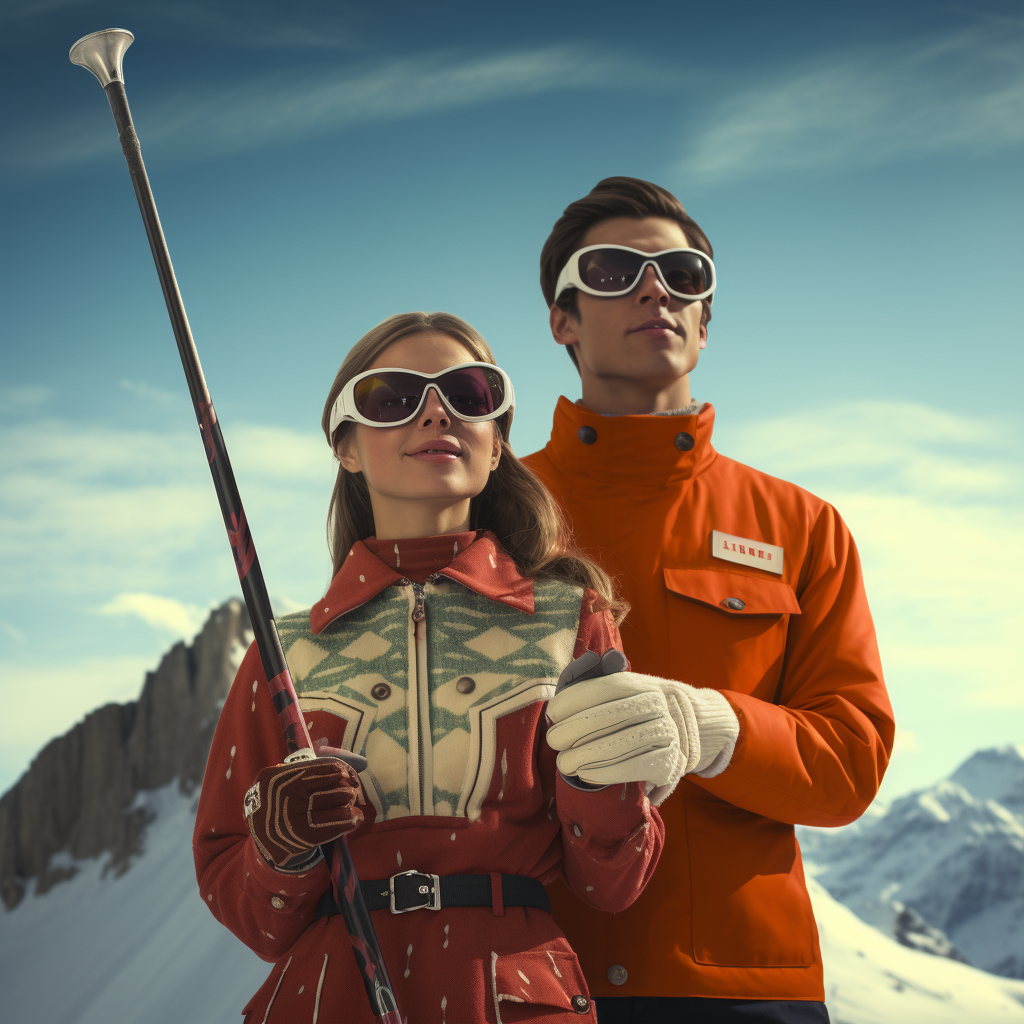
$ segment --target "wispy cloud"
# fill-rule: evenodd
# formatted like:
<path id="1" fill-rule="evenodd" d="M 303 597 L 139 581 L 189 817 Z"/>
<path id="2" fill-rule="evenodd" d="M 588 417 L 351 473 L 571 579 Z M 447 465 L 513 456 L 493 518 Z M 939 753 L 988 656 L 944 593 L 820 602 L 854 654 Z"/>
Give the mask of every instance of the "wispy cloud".
<path id="1" fill-rule="evenodd" d="M 194 40 L 203 43 L 215 41 L 233 46 L 257 49 L 277 49 L 334 50 L 352 47 L 356 42 L 357 36 L 339 25 L 340 13 L 337 7 L 312 3 L 284 8 L 280 4 L 248 0 L 244 3 L 212 5 L 182 0 L 154 5 L 151 15 L 171 28 L 180 30 Z"/>
<path id="2" fill-rule="evenodd" d="M 103 428 L 73 420 L 40 418 L 37 409 L 27 407 L 21 421 L 5 425 L 0 454 L 0 696 L 11 715 L 29 714 L 30 728 L 0 728 L 0 789 L 13 779 L 46 740 L 104 702 L 136 698 L 146 669 L 153 668 L 170 637 L 189 637 L 201 626 L 206 610 L 240 591 L 198 430 Z M 277 614 L 309 607 L 322 593 L 330 574 L 324 525 L 336 464 L 321 434 L 235 422 L 224 427 L 236 477 Z M 41 717 L 24 710 L 42 701 L 53 712 Z"/>
<path id="3" fill-rule="evenodd" d="M 892 497 L 912 497 L 938 505 L 990 503 L 1024 495 L 1024 468 L 1018 424 L 907 402 L 863 400 L 814 411 L 779 415 L 742 431 L 742 444 L 755 449 L 759 465 L 772 465 L 773 471 L 789 479 L 815 478 L 815 485 L 833 491 L 885 494 Z"/>
<path id="4" fill-rule="evenodd" d="M 623 57 L 591 46 L 561 45 L 476 56 L 453 52 L 440 52 L 340 69 L 332 68 L 312 76 L 308 71 L 282 70 L 224 88 L 188 87 L 155 103 L 133 102 L 144 149 L 158 146 L 185 159 L 200 159 L 329 135 L 361 123 L 386 121 L 564 90 L 608 86 L 629 69 L 628 79 L 634 87 L 665 78 L 654 68 L 639 72 Z M 80 122 L 70 122 L 23 141 L 6 159 L 11 168 L 24 170 L 60 167 L 106 157 L 111 153 L 110 139 L 83 127 Z"/>
<path id="5" fill-rule="evenodd" d="M 85 6 L 91 0 L 22 0 L 5 3 L 0 12 L 0 24 L 8 23 L 27 22 L 51 13 L 77 7 Z"/>
<path id="6" fill-rule="evenodd" d="M 102 605 L 98 610 L 100 614 L 108 616 L 137 618 L 150 625 L 170 632 L 177 636 L 191 640 L 201 627 L 208 612 L 192 604 L 187 604 L 174 599 L 152 594 L 135 592 L 124 592 Z"/>
<path id="7" fill-rule="evenodd" d="M 53 392 L 50 387 L 41 385 L 25 385 L 17 387 L 0 389 L 0 413 L 6 414 L 23 415 L 34 407 L 41 406 L 52 398 Z"/>
<path id="8" fill-rule="evenodd" d="M 131 24 L 137 26 L 141 20 L 145 35 L 180 36 L 192 46 L 202 46 L 214 43 L 234 48 L 271 49 L 335 50 L 355 45 L 357 36 L 340 24 L 345 14 L 332 5 L 308 2 L 285 9 L 269 0 L 222 0 L 215 6 L 188 0 L 163 0 L 132 13 Z M 108 22 L 109 6 L 93 0 L 15 0 L 0 7 L 0 23 L 24 29 L 42 21 L 52 14 L 90 7 L 96 8 L 96 26 Z"/>
<path id="9" fill-rule="evenodd" d="M 121 389 L 136 398 L 148 404 L 157 404 L 165 406 L 180 404 L 183 400 L 183 395 L 175 394 L 153 386 L 143 381 L 136 381 L 122 378 L 119 382 Z"/>
<path id="10" fill-rule="evenodd" d="M 0 620 L 0 631 L 12 641 L 17 644 L 24 644 L 27 638 L 25 632 L 9 622 Z"/>
<path id="11" fill-rule="evenodd" d="M 783 171 L 861 167 L 923 157 L 942 152 L 985 153 L 1024 142 L 1024 26 L 1012 23 L 996 26 L 985 24 L 917 43 L 835 53 L 750 84 L 721 102 L 692 139 L 677 171 L 688 181 L 720 182 Z"/>
<path id="12" fill-rule="evenodd" d="M 1024 459 L 1019 441 L 1021 424 L 901 402 L 859 402 L 777 417 L 726 431 L 723 448 L 730 454 L 765 471 L 796 482 L 833 503 L 850 526 L 859 548 L 886 672 L 903 694 L 915 693 L 956 706 L 1021 707 L 1020 688 L 1004 684 L 1024 673 L 1017 637 L 1024 634 L 1024 613 L 1017 601 L 1008 599 L 1024 572 L 1024 519 L 1019 512 L 1024 494 Z"/>
<path id="13" fill-rule="evenodd" d="M 0 455 L 0 597 L 51 594 L 86 600 L 93 608 L 119 593 L 194 594 L 198 600 L 220 601 L 237 591 L 237 582 L 198 431 L 117 430 L 54 419 L 33 419 L 7 427 Z M 268 582 L 278 592 L 295 593 L 309 605 L 327 579 L 324 522 L 335 470 L 333 458 L 321 434 L 236 423 L 224 427 L 232 463 Z"/>

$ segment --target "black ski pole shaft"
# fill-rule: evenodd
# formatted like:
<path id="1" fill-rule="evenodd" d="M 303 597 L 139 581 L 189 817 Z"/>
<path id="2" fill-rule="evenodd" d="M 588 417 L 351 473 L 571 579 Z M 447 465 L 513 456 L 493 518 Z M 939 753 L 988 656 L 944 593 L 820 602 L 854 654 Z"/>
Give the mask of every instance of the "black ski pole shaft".
<path id="1" fill-rule="evenodd" d="M 130 113 L 123 81 L 122 58 L 135 37 L 124 29 L 108 29 L 85 36 L 74 44 L 69 55 L 72 62 L 91 70 L 104 89 L 112 111 L 150 245 L 198 423 L 262 664 L 288 748 L 288 762 L 316 757 L 282 649 L 262 572 L 182 301 Z M 341 838 L 332 850 L 332 882 L 335 899 L 346 923 L 372 1011 L 382 1024 L 401 1024 L 384 962 L 346 842 Z"/>

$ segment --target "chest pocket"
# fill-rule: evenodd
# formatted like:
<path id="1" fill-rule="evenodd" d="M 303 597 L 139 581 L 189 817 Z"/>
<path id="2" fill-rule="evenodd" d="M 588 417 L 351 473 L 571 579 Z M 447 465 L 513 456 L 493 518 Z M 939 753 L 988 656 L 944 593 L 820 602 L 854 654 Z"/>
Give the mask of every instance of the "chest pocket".
<path id="1" fill-rule="evenodd" d="M 663 568 L 667 596 L 668 644 L 670 660 L 677 677 L 694 685 L 729 689 L 774 701 L 784 665 L 785 649 L 790 616 L 800 614 L 801 609 L 793 588 L 786 582 L 750 573 L 704 568 Z"/>

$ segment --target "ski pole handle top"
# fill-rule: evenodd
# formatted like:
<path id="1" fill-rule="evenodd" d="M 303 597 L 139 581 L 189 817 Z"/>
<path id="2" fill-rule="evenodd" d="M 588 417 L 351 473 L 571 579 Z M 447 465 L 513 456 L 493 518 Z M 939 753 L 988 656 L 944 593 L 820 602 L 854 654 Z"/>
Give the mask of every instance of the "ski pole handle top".
<path id="1" fill-rule="evenodd" d="M 122 60 L 125 52 L 134 40 L 133 34 L 128 30 L 117 28 L 111 28 L 89 34 L 78 40 L 72 47 L 69 53 L 69 58 L 73 64 L 85 67 L 92 72 L 104 88 L 114 81 L 123 82 Z"/>
<path id="2" fill-rule="evenodd" d="M 623 653 L 613 648 L 600 655 L 588 650 L 580 657 L 569 663 L 559 676 L 556 685 L 556 695 L 568 686 L 580 681 L 621 672 L 628 670 L 628 662 Z"/>

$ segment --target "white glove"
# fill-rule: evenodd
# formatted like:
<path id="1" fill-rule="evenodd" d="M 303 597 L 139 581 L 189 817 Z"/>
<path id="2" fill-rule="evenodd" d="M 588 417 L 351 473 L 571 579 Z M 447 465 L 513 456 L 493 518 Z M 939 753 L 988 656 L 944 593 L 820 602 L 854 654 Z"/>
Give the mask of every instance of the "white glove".
<path id="1" fill-rule="evenodd" d="M 681 776 L 692 772 L 706 778 L 719 774 L 727 767 L 739 733 L 739 722 L 729 702 L 716 690 L 695 688 L 683 683 L 628 671 L 577 682 L 558 693 L 548 704 L 547 713 L 552 725 L 547 734 L 548 745 L 560 752 L 556 760 L 559 771 L 593 784 L 613 784 L 634 781 L 647 782 L 652 804 L 658 805 L 672 792 Z"/>

